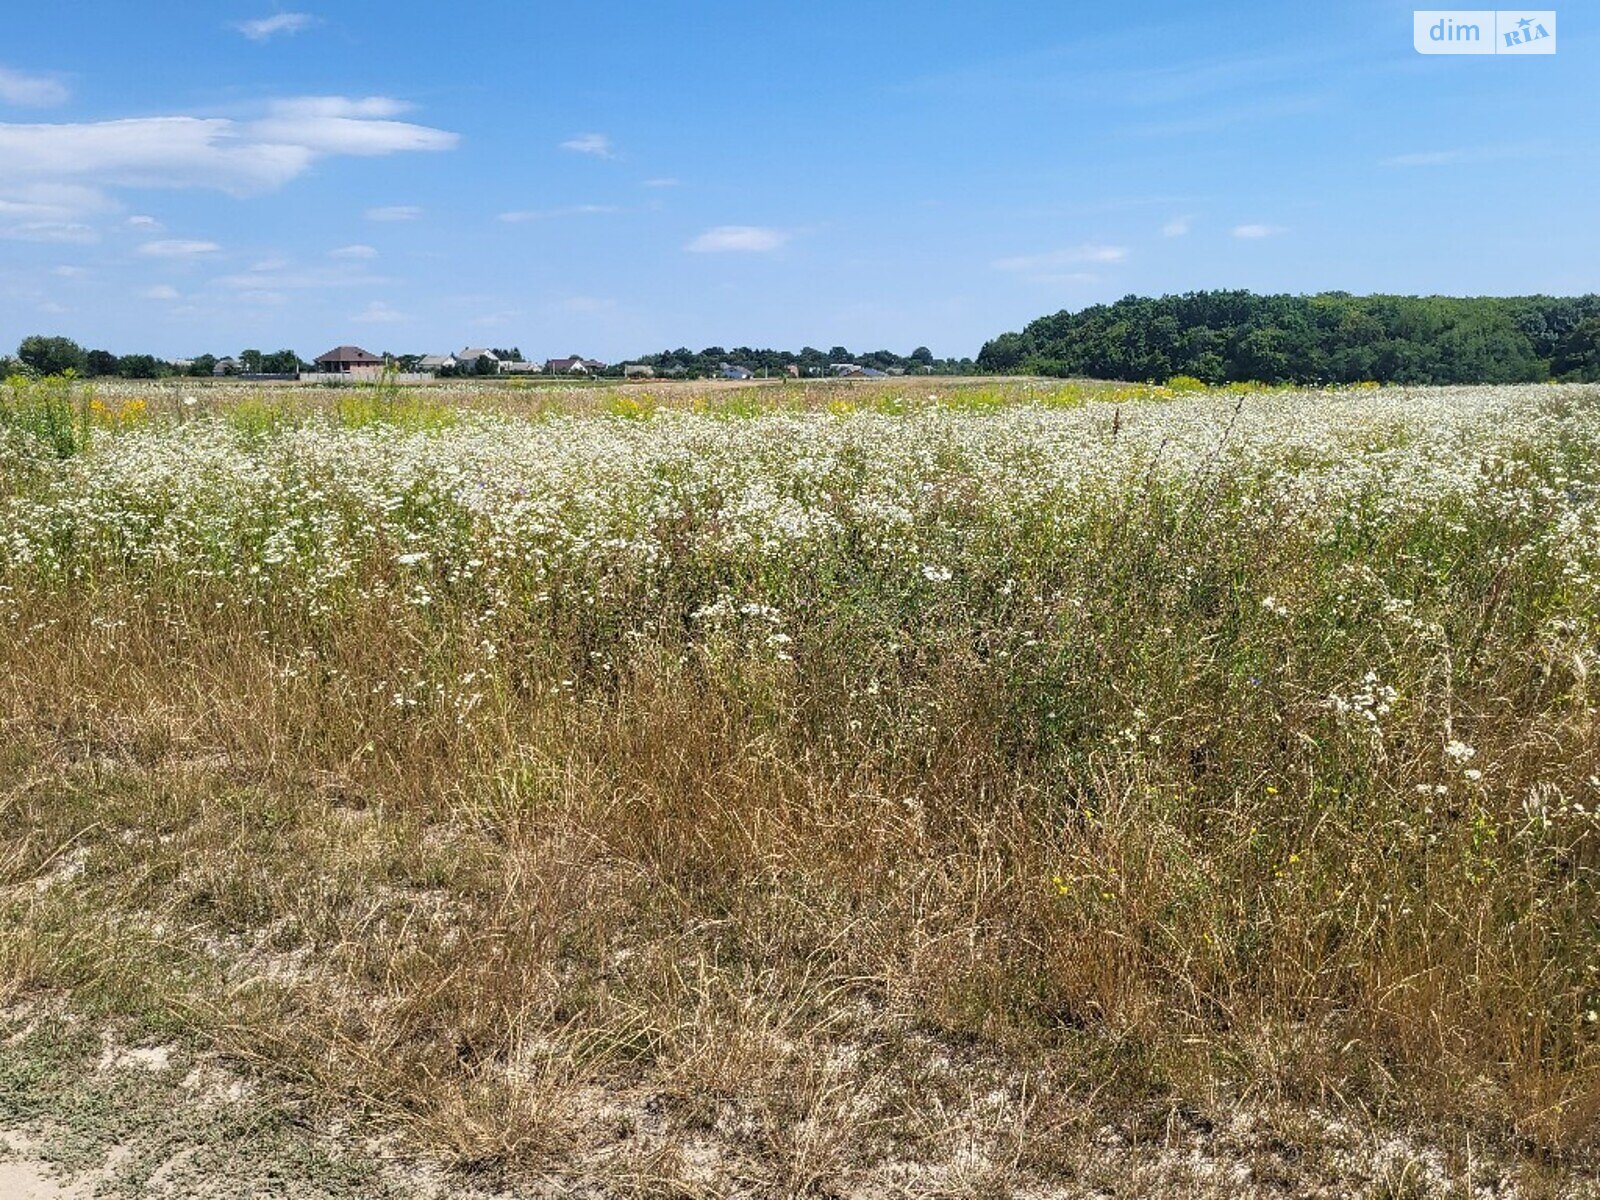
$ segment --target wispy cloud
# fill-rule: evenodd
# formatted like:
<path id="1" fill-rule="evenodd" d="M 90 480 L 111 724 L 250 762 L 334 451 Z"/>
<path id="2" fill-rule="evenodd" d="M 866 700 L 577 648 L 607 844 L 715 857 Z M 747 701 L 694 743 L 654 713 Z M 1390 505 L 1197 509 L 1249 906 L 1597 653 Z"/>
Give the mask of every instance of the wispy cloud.
<path id="1" fill-rule="evenodd" d="M 1526 142 L 1513 145 L 1503 145 L 1449 148 L 1395 155 L 1381 160 L 1381 165 L 1389 167 L 1427 167 L 1500 161 L 1509 159 L 1539 157 L 1550 153 L 1551 147 L 1547 142 Z"/>
<path id="2" fill-rule="evenodd" d="M 444 150 L 456 145 L 456 134 L 392 118 L 407 106 L 387 97 L 348 98 L 323 96 L 273 100 L 259 119 L 174 115 L 79 123 L 0 123 L 0 203 L 29 205 L 46 210 L 30 215 L 0 210 L 0 237 L 86 241 L 96 235 L 85 218 L 117 209 L 111 193 L 122 188 L 210 189 L 236 196 L 256 195 L 288 184 L 322 158 Z M 158 230 L 152 218 L 135 218 L 128 223 L 135 229 Z"/>
<path id="3" fill-rule="evenodd" d="M 362 266 L 330 266 L 298 267 L 284 260 L 268 260 L 255 265 L 248 271 L 221 276 L 215 281 L 218 286 L 241 293 L 266 293 L 279 294 L 298 291 L 343 290 L 354 288 L 380 288 L 392 284 L 392 280 L 373 274 Z"/>
<path id="4" fill-rule="evenodd" d="M 655 189 L 662 189 L 680 186 L 680 180 L 673 177 L 656 177 L 644 180 L 642 186 Z"/>
<path id="5" fill-rule="evenodd" d="M 310 14 L 295 12 L 288 12 L 237 23 L 235 28 L 253 41 L 266 41 L 280 34 L 294 35 L 318 23 L 318 19 Z"/>
<path id="6" fill-rule="evenodd" d="M 181 239 L 163 239 L 142 244 L 138 249 L 138 254 L 148 257 L 178 259 L 202 257 L 218 252 L 222 247 L 213 241 Z"/>
<path id="7" fill-rule="evenodd" d="M 615 299 L 580 295 L 566 298 L 560 301 L 555 307 L 562 312 L 585 315 L 595 315 L 613 311 L 617 306 Z"/>
<path id="8" fill-rule="evenodd" d="M 596 132 L 589 132 L 576 135 L 560 143 L 560 148 L 568 151 L 608 159 L 616 157 L 614 147 L 609 135 Z"/>
<path id="9" fill-rule="evenodd" d="M 0 103 L 28 107 L 48 107 L 66 102 L 70 97 L 70 90 L 57 80 L 48 76 L 36 75 L 0 67 Z"/>
<path id="10" fill-rule="evenodd" d="M 346 260 L 370 260 L 378 257 L 378 252 L 373 246 L 362 244 L 353 244 L 337 248 L 329 252 L 329 257 Z"/>
<path id="11" fill-rule="evenodd" d="M 99 240 L 99 234 L 93 227 L 79 222 L 40 220 L 6 221 L 0 208 L 0 237 L 9 240 L 27 242 L 75 244 L 89 244 Z"/>
<path id="12" fill-rule="evenodd" d="M 541 210 L 523 210 L 500 213 L 497 220 L 508 223 L 517 223 L 581 215 L 608 214 L 622 211 L 619 206 L 611 205 L 584 204 Z"/>
<path id="13" fill-rule="evenodd" d="M 1128 255 L 1127 247 L 1094 243 L 1086 243 L 1076 247 L 1031 255 L 1012 256 L 995 260 L 994 267 L 1007 272 L 1034 275 L 1049 273 L 1084 264 L 1112 264 L 1124 261 Z"/>
<path id="14" fill-rule="evenodd" d="M 1286 228 L 1280 226 L 1262 223 L 1247 223 L 1234 226 L 1230 235 L 1237 239 L 1246 240 L 1259 240 L 1279 235 L 1286 232 Z"/>
<path id="15" fill-rule="evenodd" d="M 149 231 L 159 230 L 163 228 L 162 223 L 152 216 L 141 214 L 135 214 L 128 217 L 126 221 L 127 226 L 131 228 Z"/>
<path id="16" fill-rule="evenodd" d="M 1182 215 L 1171 219 L 1162 225 L 1160 232 L 1163 237 L 1178 237 L 1185 236 L 1191 232 L 1193 220 L 1192 216 Z"/>
<path id="17" fill-rule="evenodd" d="M 412 205 L 393 205 L 368 208 L 364 215 L 367 220 L 379 222 L 392 222 L 411 221 L 420 218 L 423 212 L 422 208 Z"/>
<path id="18" fill-rule="evenodd" d="M 142 298 L 155 301 L 169 302 L 181 299 L 180 294 L 176 288 L 170 285 L 161 284 L 149 287 L 143 290 L 140 294 Z"/>
<path id="19" fill-rule="evenodd" d="M 350 318 L 353 322 L 368 324 L 392 324 L 405 322 L 410 319 L 407 315 L 397 311 L 382 301 L 373 301 L 361 312 Z"/>
<path id="20" fill-rule="evenodd" d="M 0 178 L 0 238 L 37 242 L 69 242 L 84 243 L 98 240 L 99 232 L 84 219 L 114 207 L 108 199 L 94 189 L 75 184 L 40 181 L 28 182 Z"/>
<path id="21" fill-rule="evenodd" d="M 247 135 L 262 142 L 294 146 L 316 155 L 370 156 L 413 151 L 439 151 L 453 149 L 460 139 L 456 133 L 392 119 L 410 110 L 410 105 L 389 97 L 350 98 L 335 96 L 321 96 L 272 101 L 266 117 L 247 126 Z"/>
<path id="22" fill-rule="evenodd" d="M 703 253 L 734 252 L 769 252 L 780 248 L 792 239 L 792 234 L 775 228 L 740 225 L 727 225 L 712 228 L 702 233 L 690 241 L 685 248 L 690 252 Z"/>

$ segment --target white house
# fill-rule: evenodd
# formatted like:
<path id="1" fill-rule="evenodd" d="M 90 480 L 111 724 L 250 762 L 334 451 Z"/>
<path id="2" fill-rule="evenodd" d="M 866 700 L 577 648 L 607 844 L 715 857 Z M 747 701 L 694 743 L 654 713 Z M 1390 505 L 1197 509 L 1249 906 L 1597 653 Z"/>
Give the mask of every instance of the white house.
<path id="1" fill-rule="evenodd" d="M 436 373 L 458 367 L 459 361 L 454 354 L 447 354 L 443 355 L 427 355 L 422 357 L 418 364 L 418 369 L 423 372 Z"/>
<path id="2" fill-rule="evenodd" d="M 474 371 L 479 360 L 485 358 L 489 359 L 491 363 L 491 373 L 496 373 L 500 369 L 501 361 L 498 355 L 492 349 L 486 348 L 465 348 L 455 355 L 458 364 L 463 370 Z"/>
<path id="3" fill-rule="evenodd" d="M 545 369 L 551 373 L 570 374 L 588 374 L 605 369 L 605 364 L 596 360 L 591 360 L 576 356 L 571 356 L 565 358 L 548 360 L 545 365 Z"/>

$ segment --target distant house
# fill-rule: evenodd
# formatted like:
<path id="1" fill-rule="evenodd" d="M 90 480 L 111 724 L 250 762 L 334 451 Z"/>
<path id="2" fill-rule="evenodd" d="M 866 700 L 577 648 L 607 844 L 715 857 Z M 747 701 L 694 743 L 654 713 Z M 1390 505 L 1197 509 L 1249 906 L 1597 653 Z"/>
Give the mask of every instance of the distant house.
<path id="1" fill-rule="evenodd" d="M 734 380 L 748 380 L 754 378 L 754 373 L 745 367 L 723 363 L 718 366 L 718 374 L 720 378 Z"/>
<path id="2" fill-rule="evenodd" d="M 213 367 L 212 374 L 218 377 L 234 375 L 238 373 L 240 368 L 237 360 L 231 357 L 225 357 L 216 361 Z"/>
<path id="3" fill-rule="evenodd" d="M 465 348 L 455 355 L 460 368 L 469 371 L 476 371 L 479 360 L 487 358 L 491 364 L 490 374 L 498 372 L 501 366 L 501 361 L 498 355 L 490 348 Z"/>
<path id="4" fill-rule="evenodd" d="M 624 378 L 653 378 L 655 374 L 654 368 L 646 364 L 624 364 L 623 369 Z"/>
<path id="5" fill-rule="evenodd" d="M 425 355 L 419 360 L 418 367 L 419 371 L 437 374 L 442 371 L 453 369 L 459 365 L 459 360 L 451 354 L 443 355 Z"/>
<path id="6" fill-rule="evenodd" d="M 886 372 L 874 368 L 848 363 L 830 364 L 830 373 L 836 377 L 847 378 L 867 378 L 880 379 L 889 377 Z"/>
<path id="7" fill-rule="evenodd" d="M 799 365 L 795 364 L 789 364 L 784 367 L 785 375 L 790 378 L 799 378 L 801 374 L 801 369 Z"/>
<path id="8" fill-rule="evenodd" d="M 351 345 L 342 345 L 315 358 L 316 370 L 326 374 L 372 374 L 384 367 L 384 360 L 359 347 Z"/>
<path id="9" fill-rule="evenodd" d="M 499 365 L 499 371 L 504 374 L 534 374 L 543 372 L 543 365 L 535 362 L 515 360 L 500 360 Z"/>
<path id="10" fill-rule="evenodd" d="M 605 364 L 596 360 L 585 359 L 578 356 L 571 356 L 564 358 L 547 360 L 545 368 L 548 372 L 558 374 L 579 374 L 584 375 L 605 369 Z"/>

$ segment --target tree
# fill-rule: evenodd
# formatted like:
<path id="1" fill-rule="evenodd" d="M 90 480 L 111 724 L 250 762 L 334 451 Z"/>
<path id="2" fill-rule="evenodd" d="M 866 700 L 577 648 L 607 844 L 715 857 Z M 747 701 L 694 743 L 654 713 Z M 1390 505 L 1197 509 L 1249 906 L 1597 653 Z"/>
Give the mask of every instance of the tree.
<path id="1" fill-rule="evenodd" d="M 87 357 L 82 347 L 68 338 L 33 335 L 23 339 L 18 350 L 18 357 L 29 367 L 43 375 L 60 375 L 69 370 L 80 373 L 85 372 L 87 365 Z"/>
<path id="2" fill-rule="evenodd" d="M 496 359 L 487 354 L 478 356 L 473 365 L 474 373 L 479 376 L 486 376 L 495 374 L 499 368 Z"/>
<path id="3" fill-rule="evenodd" d="M 244 373 L 251 374 L 262 373 L 263 353 L 257 349 L 246 349 L 239 354 L 238 361 L 241 369 Z"/>
<path id="4" fill-rule="evenodd" d="M 116 355 L 104 350 L 89 350 L 86 355 L 86 374 L 92 377 L 117 375 L 119 370 L 119 360 Z"/>
<path id="5" fill-rule="evenodd" d="M 925 346 L 920 346 L 913 350 L 909 357 L 911 361 L 923 366 L 931 366 L 934 360 L 931 350 Z"/>
<path id="6" fill-rule="evenodd" d="M 283 349 L 277 352 L 260 356 L 259 374 L 294 374 L 300 369 L 299 357 L 295 351 L 288 349 Z"/>
<path id="7" fill-rule="evenodd" d="M 211 377 L 214 373 L 217 361 L 215 356 L 208 353 L 199 355 L 192 360 L 186 374 L 192 377 Z"/>
<path id="8" fill-rule="evenodd" d="M 1551 368 L 1552 372 L 1558 376 L 1585 381 L 1600 381 L 1600 316 L 1592 316 L 1575 326 L 1562 336 L 1556 346 Z"/>
<path id="9" fill-rule="evenodd" d="M 134 379 L 153 379 L 160 375 L 160 363 L 150 354 L 133 354 L 121 356 L 118 372 L 125 378 Z"/>

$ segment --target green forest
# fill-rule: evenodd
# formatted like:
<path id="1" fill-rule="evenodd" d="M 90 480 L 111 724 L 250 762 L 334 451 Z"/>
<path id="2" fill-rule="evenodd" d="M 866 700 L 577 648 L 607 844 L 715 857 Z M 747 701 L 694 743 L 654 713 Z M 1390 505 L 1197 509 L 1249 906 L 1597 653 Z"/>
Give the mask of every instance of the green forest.
<path id="1" fill-rule="evenodd" d="M 1240 290 L 1195 292 L 1151 298 L 1137 296 L 1038 318 L 1020 332 L 1003 334 L 983 345 L 978 362 L 986 371 L 1160 382 L 1179 375 L 1214 383 L 1249 381 L 1312 384 L 1370 381 L 1417 384 L 1494 383 L 1554 380 L 1600 380 L 1600 296 L 1457 297 L 1380 295 L 1358 296 L 1340 292 L 1262 295 Z"/>

